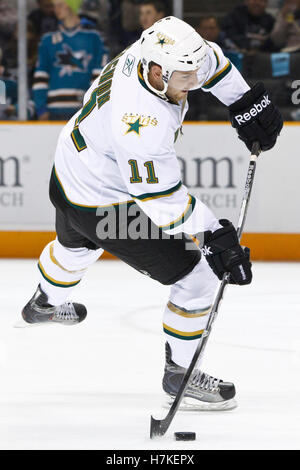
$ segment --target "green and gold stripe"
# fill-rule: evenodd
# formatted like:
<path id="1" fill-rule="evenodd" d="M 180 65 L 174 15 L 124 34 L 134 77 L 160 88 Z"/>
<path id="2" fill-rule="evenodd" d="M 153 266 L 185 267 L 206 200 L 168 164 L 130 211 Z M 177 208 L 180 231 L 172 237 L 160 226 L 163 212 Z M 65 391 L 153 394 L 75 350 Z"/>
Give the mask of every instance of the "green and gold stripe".
<path id="1" fill-rule="evenodd" d="M 174 313 L 182 317 L 187 318 L 196 318 L 208 315 L 209 314 L 211 310 L 211 306 L 203 308 L 204 309 L 188 310 L 184 309 L 177 306 L 170 301 L 169 301 L 167 305 L 168 309 Z"/>
<path id="2" fill-rule="evenodd" d="M 232 65 L 230 61 L 228 60 L 227 64 L 218 72 L 214 75 L 204 84 L 202 88 L 206 89 L 210 89 L 213 87 L 220 81 L 231 71 L 232 67 Z"/>
<path id="3" fill-rule="evenodd" d="M 87 211 L 94 212 L 99 208 L 107 209 L 114 208 L 118 208 L 121 206 L 126 205 L 130 206 L 136 203 L 132 200 L 125 201 L 118 203 L 113 203 L 106 205 L 101 205 L 91 206 L 83 205 L 76 203 L 72 202 L 67 196 L 64 189 L 62 184 L 57 174 L 55 167 L 53 167 L 53 176 L 56 184 L 60 192 L 67 203 L 71 206 L 76 209 Z"/>
<path id="4" fill-rule="evenodd" d="M 97 206 L 97 208 L 106 209 L 114 208 L 118 209 L 120 207 L 125 205 L 130 206 L 136 203 L 132 200 L 128 200 L 118 203 L 113 203 L 106 205 L 101 205 Z"/>
<path id="5" fill-rule="evenodd" d="M 84 269 L 72 271 L 68 270 L 61 265 L 55 257 L 54 254 L 54 242 L 50 245 L 49 249 L 50 253 L 49 252 L 51 261 L 61 269 L 69 273 L 74 274 L 81 273 L 82 275 L 82 273 L 87 270 L 84 267 Z"/>
<path id="6" fill-rule="evenodd" d="M 94 109 L 96 105 L 96 99 L 98 88 L 96 88 L 91 94 L 90 98 L 84 106 L 78 118 L 77 119 L 76 124 L 78 124 L 84 120 Z"/>
<path id="7" fill-rule="evenodd" d="M 189 201 L 185 210 L 178 218 L 168 224 L 160 226 L 158 227 L 164 230 L 169 230 L 177 227 L 185 222 L 189 218 L 193 211 L 195 206 L 196 200 L 192 195 L 189 195 Z"/>
<path id="8" fill-rule="evenodd" d="M 213 50 L 216 60 L 216 70 L 217 70 L 220 64 L 220 61 L 218 55 L 214 49 Z"/>
<path id="9" fill-rule="evenodd" d="M 100 109 L 104 104 L 110 100 L 110 89 L 107 93 L 103 94 L 102 95 L 98 97 L 97 101 L 98 105 L 98 109 Z"/>
<path id="10" fill-rule="evenodd" d="M 88 206 L 75 203 L 70 200 L 67 196 L 64 189 L 62 184 L 57 174 L 55 167 L 53 167 L 53 176 L 56 184 L 60 192 L 67 203 L 74 208 L 77 209 L 88 211 L 94 211 L 98 208 L 98 204 L 97 206 Z"/>
<path id="11" fill-rule="evenodd" d="M 207 40 L 204 39 L 204 41 L 209 48 L 213 50 L 214 55 L 216 59 L 216 66 L 215 70 L 217 70 L 219 66 L 220 62 L 219 56 L 218 55 L 214 49 L 212 47 L 207 41 Z"/>
<path id="12" fill-rule="evenodd" d="M 97 96 L 102 95 L 100 94 L 104 93 L 109 90 L 112 84 L 112 80 L 110 80 L 104 83 L 100 86 L 97 89 Z"/>
<path id="13" fill-rule="evenodd" d="M 112 79 L 113 75 L 114 75 L 115 69 L 113 68 L 114 69 L 110 70 L 102 75 L 101 76 L 99 80 L 98 85 L 100 85 L 108 80 Z"/>
<path id="14" fill-rule="evenodd" d="M 50 283 L 51 284 L 57 287 L 67 288 L 75 286 L 80 282 L 80 280 L 71 282 L 66 282 L 58 281 L 53 278 L 46 273 L 44 268 L 41 263 L 41 261 L 39 261 L 38 264 L 38 268 L 42 275 L 44 279 Z"/>
<path id="15" fill-rule="evenodd" d="M 112 84 L 112 80 L 119 58 L 126 51 L 122 51 L 113 61 L 108 64 L 100 77 L 97 88 L 95 88 L 91 94 L 90 98 L 87 102 L 83 107 L 80 114 L 76 120 L 74 129 L 71 134 L 72 140 L 78 152 L 86 149 L 87 147 L 86 143 L 79 130 L 79 124 L 90 115 L 97 105 L 99 110 L 106 102 L 110 101 L 110 91 Z"/>
<path id="16" fill-rule="evenodd" d="M 154 199 L 165 197 L 167 197 L 171 195 L 178 190 L 179 190 L 182 185 L 182 184 L 181 180 L 178 184 L 171 188 L 167 190 L 159 192 L 151 193 L 145 193 L 141 195 L 138 196 L 130 194 L 130 195 L 133 199 L 137 199 L 142 201 L 145 202 Z"/>
<path id="17" fill-rule="evenodd" d="M 176 338 L 184 340 L 193 340 L 201 338 L 202 335 L 205 329 L 192 332 L 183 332 L 170 327 L 164 323 L 163 324 L 163 331 L 167 334 Z"/>
<path id="18" fill-rule="evenodd" d="M 71 134 L 71 138 L 78 152 L 80 152 L 86 149 L 87 147 L 86 143 L 81 133 L 80 133 L 78 125 L 76 126 L 75 126 Z"/>

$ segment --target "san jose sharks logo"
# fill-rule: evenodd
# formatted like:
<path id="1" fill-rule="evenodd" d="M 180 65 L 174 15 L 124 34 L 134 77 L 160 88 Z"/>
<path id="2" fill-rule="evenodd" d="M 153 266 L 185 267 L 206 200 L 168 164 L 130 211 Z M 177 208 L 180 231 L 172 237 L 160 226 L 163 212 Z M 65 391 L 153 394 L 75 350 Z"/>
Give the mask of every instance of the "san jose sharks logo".
<path id="1" fill-rule="evenodd" d="M 71 75 L 75 72 L 86 73 L 88 70 L 88 66 L 92 58 L 92 54 L 87 54 L 85 50 L 77 51 L 73 51 L 67 44 L 63 44 L 62 47 L 63 50 L 56 52 L 56 61 L 54 65 L 60 68 L 59 75 L 62 77 L 66 75 Z"/>

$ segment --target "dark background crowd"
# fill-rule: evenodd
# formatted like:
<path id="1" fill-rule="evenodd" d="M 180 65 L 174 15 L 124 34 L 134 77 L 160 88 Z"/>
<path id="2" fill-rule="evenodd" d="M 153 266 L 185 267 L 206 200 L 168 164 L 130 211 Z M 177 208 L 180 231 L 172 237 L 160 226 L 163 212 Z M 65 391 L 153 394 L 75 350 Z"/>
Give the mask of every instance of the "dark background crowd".
<path id="1" fill-rule="evenodd" d="M 159 19 L 173 13 L 173 0 L 27 0 L 27 33 L 28 119 L 47 120 L 66 120 L 81 107 L 83 94 L 108 61 L 140 37 L 142 31 Z M 300 106 L 291 101 L 295 81 L 300 80 L 300 0 L 184 0 L 183 19 L 195 27 L 202 37 L 221 46 L 227 56 L 243 75 L 250 86 L 259 80 L 264 82 L 273 100 L 280 108 L 285 120 L 300 121 Z M 6 88 L 6 104 L 0 104 L 0 120 L 16 120 L 18 115 L 18 39 L 17 0 L 0 0 L 0 77 Z M 227 109 L 212 94 L 197 91 L 190 94 L 190 108 L 187 116 L 188 120 L 227 120 Z"/>

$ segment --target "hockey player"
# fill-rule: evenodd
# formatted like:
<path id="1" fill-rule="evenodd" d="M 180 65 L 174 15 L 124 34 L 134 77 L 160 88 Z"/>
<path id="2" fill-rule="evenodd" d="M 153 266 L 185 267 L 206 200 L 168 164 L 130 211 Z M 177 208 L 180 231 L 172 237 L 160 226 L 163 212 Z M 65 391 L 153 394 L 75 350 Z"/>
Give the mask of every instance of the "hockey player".
<path id="1" fill-rule="evenodd" d="M 206 325 L 218 280 L 226 272 L 231 272 L 231 282 L 241 285 L 250 283 L 252 276 L 248 250 L 240 246 L 235 229 L 229 221 L 217 219 L 201 201 L 190 194 L 181 182 L 180 170 L 174 148 L 174 141 L 182 124 L 187 108 L 188 90 L 200 88 L 211 92 L 229 107 L 232 124 L 249 149 L 257 139 L 263 151 L 272 148 L 282 127 L 281 115 L 270 100 L 263 84 L 259 83 L 251 89 L 215 43 L 206 43 L 191 26 L 171 16 L 159 21 L 142 33 L 141 40 L 135 43 L 109 63 L 85 95 L 83 108 L 64 127 L 59 137 L 50 185 L 50 198 L 56 209 L 56 224 L 57 238 L 44 248 L 39 261 L 40 283 L 33 297 L 23 309 L 23 317 L 28 323 L 49 322 L 74 324 L 83 320 L 87 314 L 86 307 L 66 300 L 91 264 L 99 258 L 105 249 L 141 272 L 166 285 L 171 285 L 170 299 L 165 308 L 163 325 L 166 341 L 166 363 L 163 381 L 163 387 L 170 400 L 174 397 Z M 235 386 L 231 383 L 222 381 L 196 369 L 182 406 L 204 409 L 222 409 L 234 407 Z M 192 239 L 195 234 L 203 243 L 202 254 Z"/>

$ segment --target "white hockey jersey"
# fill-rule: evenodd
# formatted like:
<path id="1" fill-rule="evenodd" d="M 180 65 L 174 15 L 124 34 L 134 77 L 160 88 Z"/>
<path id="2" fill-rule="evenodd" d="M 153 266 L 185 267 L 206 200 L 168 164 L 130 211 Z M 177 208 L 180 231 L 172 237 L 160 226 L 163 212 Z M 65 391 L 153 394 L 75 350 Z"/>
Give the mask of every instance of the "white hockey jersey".
<path id="1" fill-rule="evenodd" d="M 55 156 L 55 178 L 65 198 L 70 205 L 81 210 L 94 210 L 95 208 L 121 204 L 128 201 L 135 201 L 154 223 L 170 234 L 181 232 L 193 234 L 206 230 L 216 230 L 220 225 L 210 210 L 198 199 L 189 194 L 187 189 L 181 182 L 181 172 L 174 148 L 174 144 L 188 108 L 187 101 L 176 104 L 163 100 L 148 89 L 141 72 L 139 41 L 136 42 L 107 65 L 85 95 L 83 108 L 67 123 L 60 134 Z M 208 42 L 212 65 L 209 77 L 201 88 L 205 91 L 211 91 L 224 105 L 229 105 L 239 99 L 250 87 L 216 44 Z"/>

